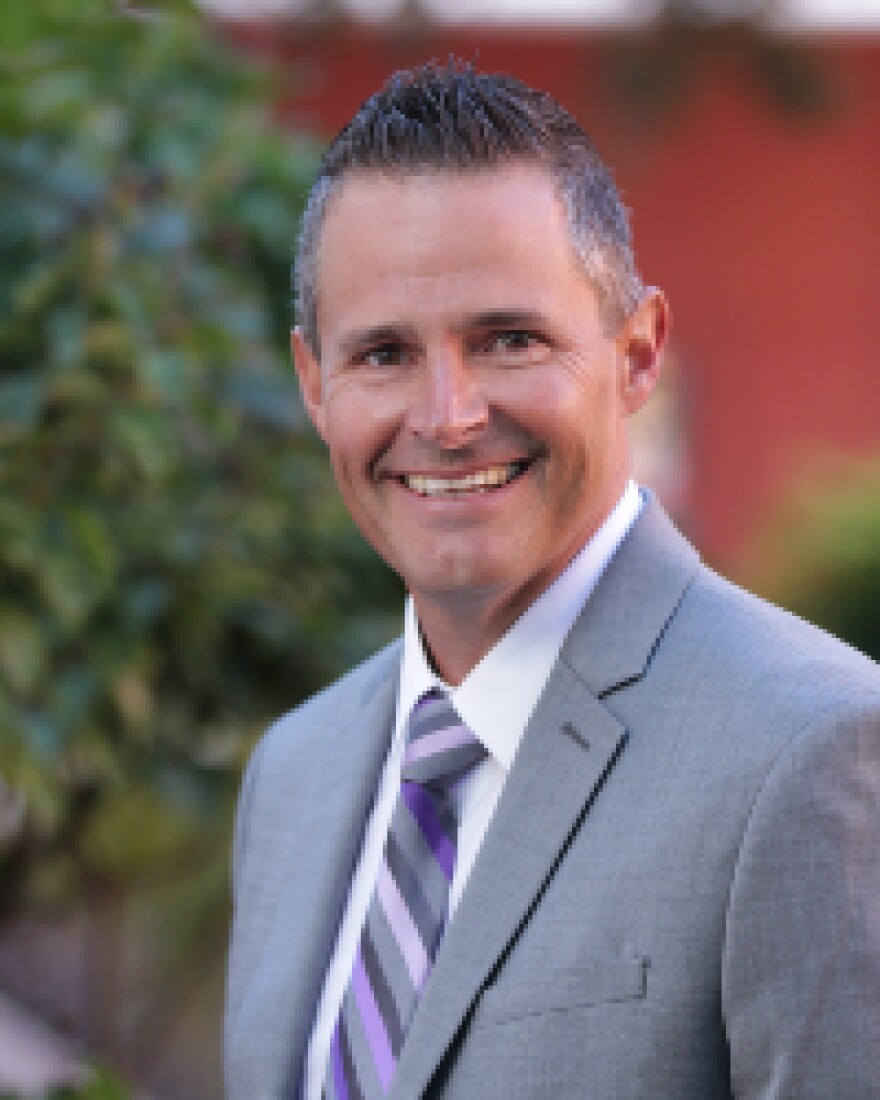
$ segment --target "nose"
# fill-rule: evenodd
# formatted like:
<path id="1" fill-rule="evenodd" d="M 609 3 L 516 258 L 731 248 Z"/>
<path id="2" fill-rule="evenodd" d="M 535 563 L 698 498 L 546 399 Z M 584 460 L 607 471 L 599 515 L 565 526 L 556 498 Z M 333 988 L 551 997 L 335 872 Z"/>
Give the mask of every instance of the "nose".
<path id="1" fill-rule="evenodd" d="M 431 443 L 449 449 L 465 445 L 487 425 L 489 417 L 488 403 L 477 378 L 458 347 L 446 345 L 429 351 L 422 369 L 418 396 L 410 412 L 410 427 L 413 432 Z"/>

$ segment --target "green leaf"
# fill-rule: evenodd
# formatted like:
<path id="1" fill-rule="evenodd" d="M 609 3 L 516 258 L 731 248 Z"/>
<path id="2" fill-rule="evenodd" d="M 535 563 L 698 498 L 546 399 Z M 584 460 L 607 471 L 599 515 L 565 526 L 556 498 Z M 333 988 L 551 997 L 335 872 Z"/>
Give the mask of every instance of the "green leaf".
<path id="1" fill-rule="evenodd" d="M 97 578 L 111 580 L 116 577 L 119 567 L 119 553 L 104 510 L 94 504 L 71 505 L 64 510 L 64 517 L 78 555 L 86 568 Z"/>
<path id="2" fill-rule="evenodd" d="M 150 348 L 142 355 L 138 363 L 140 371 L 150 391 L 155 392 L 158 397 L 174 405 L 180 405 L 191 393 L 191 385 L 190 372 L 185 358 L 179 351 L 155 348 Z"/>
<path id="3" fill-rule="evenodd" d="M 86 315 L 83 309 L 75 305 L 68 304 L 53 311 L 49 318 L 47 326 L 51 361 L 57 367 L 63 369 L 71 367 L 80 361 L 84 350 L 84 335 L 86 327 Z"/>
<path id="4" fill-rule="evenodd" d="M 71 104 L 81 102 L 86 98 L 90 88 L 91 82 L 89 73 L 81 69 L 63 69 L 44 72 L 31 81 L 29 88 L 28 104 L 30 119 L 35 123 L 45 121 L 46 117 L 59 110 L 70 110 Z"/>
<path id="5" fill-rule="evenodd" d="M 83 566 L 82 562 L 68 556 L 63 547 L 45 549 L 32 565 L 36 583 L 47 608 L 67 631 L 76 630 L 84 626 L 100 594 L 100 590 L 95 580 Z"/>
<path id="6" fill-rule="evenodd" d="M 174 456 L 175 444 L 170 431 L 171 427 L 159 411 L 131 408 L 118 411 L 111 419 L 113 430 L 117 440 L 123 447 L 141 474 L 148 478 L 157 478 L 169 472 Z"/>
<path id="7" fill-rule="evenodd" d="M 34 427 L 40 409 L 45 383 L 44 377 L 37 371 L 27 371 L 9 378 L 0 378 L 0 444 Z"/>
<path id="8" fill-rule="evenodd" d="M 0 672 L 13 692 L 21 696 L 31 696 L 45 675 L 47 664 L 46 644 L 41 624 L 27 616 L 13 606 L 0 604 Z"/>

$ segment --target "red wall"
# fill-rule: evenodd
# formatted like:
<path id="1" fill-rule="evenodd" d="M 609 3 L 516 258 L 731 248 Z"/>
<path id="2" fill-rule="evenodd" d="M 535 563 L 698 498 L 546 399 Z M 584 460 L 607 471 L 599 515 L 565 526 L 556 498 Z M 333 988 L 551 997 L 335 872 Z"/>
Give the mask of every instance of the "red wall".
<path id="1" fill-rule="evenodd" d="M 680 366 L 690 469 L 687 517 L 692 532 L 711 559 L 730 565 L 771 513 L 785 489 L 830 451 L 856 455 L 880 448 L 880 39 L 810 43 L 810 50 L 834 93 L 834 108 L 822 116 L 797 116 L 775 107 L 750 76 L 742 57 L 701 53 L 692 93 L 662 122 L 640 127 L 609 91 L 617 42 L 561 32 L 424 31 L 393 35 L 349 29 L 316 30 L 237 28 L 239 39 L 282 57 L 290 70 L 290 92 L 279 108 L 285 121 L 333 133 L 393 69 L 455 52 L 484 68 L 508 71 L 554 94 L 580 118 L 612 165 L 634 219 L 637 252 L 645 278 L 665 288 L 673 307 L 675 355 Z"/>

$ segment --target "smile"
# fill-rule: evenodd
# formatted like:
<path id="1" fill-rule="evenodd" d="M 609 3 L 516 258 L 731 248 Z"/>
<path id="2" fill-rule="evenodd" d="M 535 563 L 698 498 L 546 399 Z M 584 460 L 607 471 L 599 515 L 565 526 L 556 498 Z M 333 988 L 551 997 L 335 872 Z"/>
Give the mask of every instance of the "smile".
<path id="1" fill-rule="evenodd" d="M 423 497 L 433 497 L 450 496 L 473 492 L 487 492 L 506 486 L 523 473 L 530 466 L 530 460 L 523 459 L 491 467 L 456 478 L 445 478 L 420 474 L 403 475 L 400 480 L 407 488 Z"/>

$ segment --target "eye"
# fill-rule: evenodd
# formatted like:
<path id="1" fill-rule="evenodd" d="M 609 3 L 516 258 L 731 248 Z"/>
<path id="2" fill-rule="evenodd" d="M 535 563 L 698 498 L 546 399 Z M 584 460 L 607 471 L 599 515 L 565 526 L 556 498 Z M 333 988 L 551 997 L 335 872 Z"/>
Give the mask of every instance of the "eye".
<path id="1" fill-rule="evenodd" d="M 524 329 L 510 329 L 492 333 L 488 336 L 483 345 L 483 350 L 489 354 L 516 355 L 532 351 L 545 343 L 539 335 L 533 331 Z"/>
<path id="2" fill-rule="evenodd" d="M 354 364 L 369 367 L 382 368 L 400 365 L 406 361 L 407 353 L 403 344 L 392 341 L 387 341 L 369 347 L 357 353 L 354 358 Z"/>

